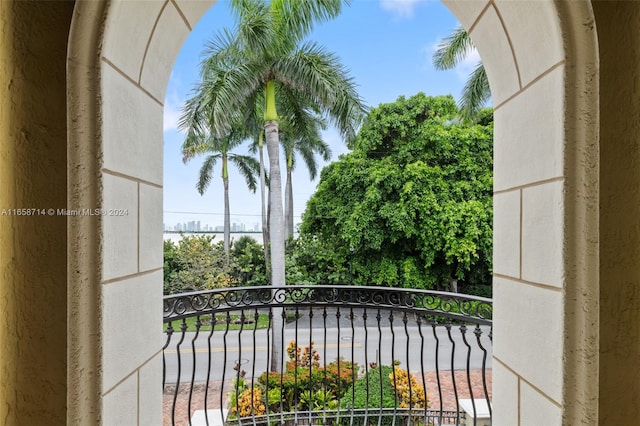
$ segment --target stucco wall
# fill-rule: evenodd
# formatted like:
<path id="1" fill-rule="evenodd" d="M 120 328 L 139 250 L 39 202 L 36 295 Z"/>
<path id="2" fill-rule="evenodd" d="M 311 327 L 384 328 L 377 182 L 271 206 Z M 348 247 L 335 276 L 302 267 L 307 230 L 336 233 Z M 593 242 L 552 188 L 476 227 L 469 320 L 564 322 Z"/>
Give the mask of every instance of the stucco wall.
<path id="1" fill-rule="evenodd" d="M 640 4 L 636 2 L 594 2 L 601 62 L 600 79 L 601 90 L 600 171 L 601 180 L 600 227 L 601 248 L 600 253 L 600 425 L 633 424 L 640 418 L 640 46 Z"/>
<path id="2" fill-rule="evenodd" d="M 100 169 L 102 189 L 99 196 L 105 208 L 126 209 L 126 216 L 104 217 L 100 227 L 101 252 L 100 301 L 101 367 L 101 418 L 104 425 L 128 424 L 153 425 L 161 423 L 162 335 L 156 325 L 161 323 L 162 287 L 162 198 L 163 192 L 162 123 L 164 95 L 173 63 L 184 41 L 199 18 L 212 5 L 214 1 L 152 1 L 138 2 L 115 0 L 108 3 L 99 69 L 102 124 L 100 131 L 102 162 Z"/>
<path id="3" fill-rule="evenodd" d="M 0 1 L 0 420 L 3 425 L 65 425 L 66 380 L 66 217 L 55 215 L 15 216 L 8 210 L 22 208 L 61 209 L 66 206 L 66 94 L 65 76 L 67 36 L 74 2 L 48 2 Z"/>

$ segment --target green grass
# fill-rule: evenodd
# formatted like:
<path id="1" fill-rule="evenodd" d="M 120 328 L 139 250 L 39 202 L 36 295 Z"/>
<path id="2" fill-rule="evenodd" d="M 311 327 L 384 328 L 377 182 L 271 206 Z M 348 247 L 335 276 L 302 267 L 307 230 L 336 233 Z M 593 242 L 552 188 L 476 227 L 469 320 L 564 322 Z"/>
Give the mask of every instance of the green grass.
<path id="1" fill-rule="evenodd" d="M 216 314 L 216 323 L 214 331 L 219 331 L 230 330 L 246 330 L 263 329 L 268 328 L 269 322 L 268 314 L 260 313 L 256 323 L 254 314 L 244 316 L 246 319 L 244 326 L 240 322 L 240 314 L 229 314 L 229 323 L 227 327 L 227 313 Z M 211 314 L 200 315 L 201 326 L 199 331 L 211 331 Z M 190 317 L 185 320 L 188 332 L 195 332 L 197 317 Z M 172 323 L 175 333 L 181 331 L 182 320 L 175 320 Z M 286 324 L 295 321 L 295 313 L 287 312 Z M 167 325 L 165 323 L 162 331 L 166 330 Z"/>
<path id="2" fill-rule="evenodd" d="M 229 319 L 228 330 L 250 330 L 268 328 L 268 314 L 259 314 L 257 322 L 255 322 L 255 315 L 246 316 L 244 326 L 240 322 L 240 314 L 230 314 Z M 215 331 L 223 331 L 227 329 L 227 314 L 216 314 L 216 320 Z M 211 331 L 211 314 L 199 316 L 202 323 L 199 331 Z M 187 327 L 187 331 L 192 332 L 196 332 L 196 325 L 197 317 L 190 317 L 185 320 Z M 178 320 L 172 323 L 175 332 L 181 331 L 182 320 Z M 164 327 L 166 331 L 166 324 Z"/>

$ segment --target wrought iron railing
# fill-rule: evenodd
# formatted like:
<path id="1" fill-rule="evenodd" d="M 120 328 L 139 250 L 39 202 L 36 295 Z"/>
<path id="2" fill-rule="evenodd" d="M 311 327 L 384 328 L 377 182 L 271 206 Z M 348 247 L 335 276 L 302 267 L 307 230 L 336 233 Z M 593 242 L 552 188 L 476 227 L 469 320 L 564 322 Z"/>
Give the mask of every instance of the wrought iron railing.
<path id="1" fill-rule="evenodd" d="M 484 403 L 491 411 L 491 345 L 492 303 L 489 299 L 454 293 L 377 287 L 327 286 L 287 286 L 283 287 L 244 287 L 173 295 L 164 297 L 164 318 L 166 338 L 163 360 L 164 423 L 174 425 L 208 424 L 363 425 L 427 425 L 460 424 L 466 415 L 459 404 L 460 399 L 470 399 L 472 410 L 465 423 L 476 425 L 477 404 Z"/>

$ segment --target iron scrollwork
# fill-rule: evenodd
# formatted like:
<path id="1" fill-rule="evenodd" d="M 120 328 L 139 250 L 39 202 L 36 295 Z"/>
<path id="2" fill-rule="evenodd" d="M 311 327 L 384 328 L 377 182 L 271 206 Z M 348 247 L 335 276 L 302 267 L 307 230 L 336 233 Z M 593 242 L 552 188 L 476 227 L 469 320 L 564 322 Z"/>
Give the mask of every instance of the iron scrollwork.
<path id="1" fill-rule="evenodd" d="M 247 308 L 259 308 L 298 306 L 335 306 L 368 307 L 389 309 L 484 324 L 490 324 L 492 317 L 492 300 L 458 293 L 379 287 L 347 286 L 287 286 L 281 287 L 263 286 L 219 289 L 165 296 L 163 317 L 165 322 L 178 319 L 210 313 L 214 311 L 221 312 Z"/>

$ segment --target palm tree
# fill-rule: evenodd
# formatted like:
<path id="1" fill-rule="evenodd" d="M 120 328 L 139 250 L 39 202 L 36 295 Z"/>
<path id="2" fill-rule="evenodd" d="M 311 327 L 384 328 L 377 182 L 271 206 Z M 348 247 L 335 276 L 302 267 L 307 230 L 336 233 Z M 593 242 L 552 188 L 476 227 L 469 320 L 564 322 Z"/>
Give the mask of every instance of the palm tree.
<path id="1" fill-rule="evenodd" d="M 264 96 L 259 96 L 255 99 L 248 99 L 249 102 L 256 102 L 252 109 L 252 105 L 247 105 L 247 110 L 244 119 L 244 123 L 245 131 L 254 137 L 249 149 L 252 154 L 258 153 L 259 163 L 260 193 L 261 207 L 261 217 L 263 244 L 263 250 L 267 275 L 270 271 L 270 244 L 269 227 L 267 217 L 266 189 L 268 182 L 265 166 L 264 157 L 264 131 L 261 117 L 264 117 Z"/>
<path id="2" fill-rule="evenodd" d="M 474 70 L 470 75 L 463 89 L 462 95 L 459 102 L 460 114 L 463 119 L 475 121 L 479 112 L 486 104 L 490 100 L 491 94 L 488 79 L 485 70 L 481 61 L 479 61 Z M 471 53 L 474 48 L 471 38 L 463 27 L 456 27 L 451 34 L 442 40 L 433 56 L 433 63 L 436 69 L 441 70 L 446 70 L 455 68 L 461 61 Z"/>
<path id="3" fill-rule="evenodd" d="M 203 63 L 202 78 L 193 101 L 186 104 L 181 123 L 184 127 L 198 129 L 208 125 L 217 139 L 228 135 L 233 123 L 242 122 L 246 115 L 254 113 L 257 99 L 263 95 L 265 99 L 263 126 L 269 159 L 270 197 L 269 225 L 271 233 L 271 280 L 273 285 L 284 285 L 284 240 L 285 234 L 279 154 L 279 117 L 276 105 L 276 91 L 284 98 L 296 99 L 303 105 L 310 105 L 323 113 L 347 141 L 352 140 L 364 116 L 365 108 L 351 79 L 337 57 L 315 43 L 303 41 L 315 23 L 335 18 L 341 12 L 342 0 L 274 0 L 268 4 L 261 0 L 232 0 L 232 8 L 236 17 L 235 31 L 223 31 L 210 43 L 208 59 Z"/>
<path id="4" fill-rule="evenodd" d="M 317 116 L 310 116 L 305 125 L 284 125 L 281 139 L 286 165 L 285 204 L 285 216 L 286 238 L 293 237 L 294 227 L 293 187 L 292 174 L 296 164 L 296 152 L 300 156 L 307 167 L 311 180 L 316 178 L 318 171 L 318 166 L 315 155 L 317 152 L 324 161 L 328 161 L 331 157 L 331 150 L 329 146 L 322 138 L 320 132 L 326 128 L 326 123 Z"/>
<path id="5" fill-rule="evenodd" d="M 256 175 L 260 168 L 257 160 L 251 156 L 234 154 L 230 151 L 240 145 L 244 139 L 242 132 L 231 132 L 228 136 L 221 138 L 214 138 L 210 132 L 199 132 L 193 131 L 188 133 L 182 146 L 183 162 L 186 163 L 198 155 L 207 155 L 201 167 L 196 188 L 202 196 L 212 179 L 214 167 L 219 160 L 222 164 L 221 173 L 224 190 L 224 250 L 228 264 L 230 253 L 230 217 L 229 194 L 229 163 L 234 164 L 244 178 L 249 189 L 255 192 L 256 188 Z"/>

